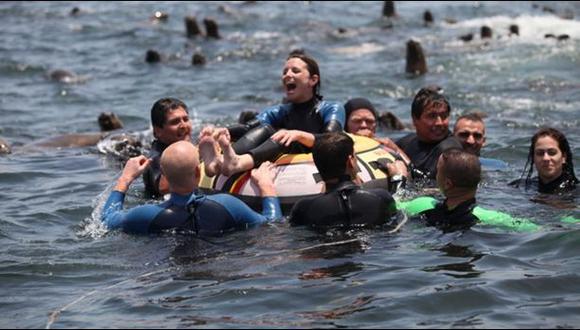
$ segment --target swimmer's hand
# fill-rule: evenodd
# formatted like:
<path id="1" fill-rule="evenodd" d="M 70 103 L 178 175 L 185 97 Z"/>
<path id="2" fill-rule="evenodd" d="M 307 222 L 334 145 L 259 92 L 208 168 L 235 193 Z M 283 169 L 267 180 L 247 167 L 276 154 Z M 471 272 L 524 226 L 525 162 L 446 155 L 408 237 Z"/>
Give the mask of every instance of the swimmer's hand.
<path id="1" fill-rule="evenodd" d="M 276 164 L 269 162 L 263 162 L 260 167 L 252 170 L 251 175 L 252 182 L 259 188 L 261 197 L 276 197 L 277 193 L 274 182 L 276 175 Z"/>
<path id="2" fill-rule="evenodd" d="M 128 189 L 131 183 L 137 178 L 142 175 L 145 170 L 150 164 L 152 160 L 142 155 L 128 159 L 126 164 L 121 175 L 118 180 L 114 190 L 125 193 Z"/>
<path id="3" fill-rule="evenodd" d="M 314 144 L 315 138 L 313 134 L 298 130 L 289 130 L 281 129 L 272 135 L 271 139 L 276 142 L 284 146 L 290 146 L 291 143 L 296 141 L 307 147 L 311 148 Z"/>

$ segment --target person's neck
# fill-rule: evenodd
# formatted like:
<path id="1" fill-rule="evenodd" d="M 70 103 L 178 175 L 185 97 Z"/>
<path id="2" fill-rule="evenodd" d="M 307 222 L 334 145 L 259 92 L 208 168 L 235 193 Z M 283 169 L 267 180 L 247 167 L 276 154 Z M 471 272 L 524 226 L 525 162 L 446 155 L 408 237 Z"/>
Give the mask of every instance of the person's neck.
<path id="1" fill-rule="evenodd" d="M 194 192 L 194 191 L 197 187 L 193 185 L 189 185 L 189 186 L 180 187 L 176 187 L 170 186 L 169 190 L 172 194 L 185 195 L 189 195 Z"/>
<path id="2" fill-rule="evenodd" d="M 541 183 L 545 184 L 546 185 L 551 183 L 557 180 L 562 176 L 563 172 L 564 171 L 560 171 L 560 173 L 554 176 L 550 177 L 544 177 L 540 175 L 538 176 Z"/>
<path id="3" fill-rule="evenodd" d="M 453 190 L 449 191 L 445 194 L 446 199 L 445 204 L 448 210 L 452 210 L 459 205 L 467 201 L 475 198 L 476 194 L 476 190 L 472 191 L 467 191 L 462 189 Z"/>
<path id="4" fill-rule="evenodd" d="M 305 98 L 300 98 L 300 99 L 293 102 L 292 103 L 297 106 L 303 105 L 304 106 L 305 106 L 316 101 L 316 99 L 313 94 L 308 96 L 303 97 Z"/>
<path id="5" fill-rule="evenodd" d="M 334 178 L 330 179 L 324 181 L 325 185 L 325 191 L 331 191 L 336 188 L 336 187 L 342 183 L 347 182 L 353 182 L 353 181 L 350 176 L 351 175 L 346 174 L 338 178 Z"/>

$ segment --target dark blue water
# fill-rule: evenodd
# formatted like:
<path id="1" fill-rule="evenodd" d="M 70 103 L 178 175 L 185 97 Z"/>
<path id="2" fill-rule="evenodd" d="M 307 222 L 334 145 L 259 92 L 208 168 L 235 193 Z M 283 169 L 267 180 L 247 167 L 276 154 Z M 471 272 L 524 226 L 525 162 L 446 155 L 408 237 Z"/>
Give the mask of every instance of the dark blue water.
<path id="1" fill-rule="evenodd" d="M 567 213 L 579 217 L 577 200 L 567 204 L 568 210 L 530 201 L 534 196 L 505 186 L 521 174 L 531 136 L 541 125 L 551 125 L 565 132 L 572 145 L 576 164 L 580 164 L 580 50 L 579 2 L 469 2 L 449 3 L 397 2 L 398 20 L 381 19 L 382 2 L 306 2 L 247 3 L 237 2 L 185 3 L 115 2 L 0 2 L 0 137 L 12 143 L 15 153 L 0 157 L 0 328 L 109 328 L 285 328 L 292 327 L 533 328 L 577 327 L 580 321 L 580 227 L 558 221 Z M 487 172 L 477 199 L 482 206 L 533 219 L 544 226 L 538 233 L 517 233 L 481 226 L 464 233 L 445 234 L 410 221 L 394 235 L 378 231 L 320 234 L 280 223 L 205 241 L 181 236 L 138 237 L 106 232 L 97 220 L 103 202 L 120 170 L 120 161 L 93 148 L 31 149 L 26 146 L 49 136 L 98 131 L 96 119 L 100 112 L 112 111 L 120 115 L 128 131 L 148 134 L 150 106 L 160 97 L 174 96 L 188 103 L 196 130 L 205 124 L 224 124 L 235 121 L 241 110 L 258 110 L 281 100 L 280 75 L 286 54 L 299 47 L 314 55 L 321 65 L 323 94 L 327 100 L 343 101 L 356 96 L 369 97 L 381 111 L 388 110 L 410 123 L 410 103 L 417 89 L 427 84 L 442 84 L 453 106 L 453 118 L 475 109 L 487 113 L 488 143 L 482 154 L 509 162 L 508 170 Z M 220 25 L 221 40 L 186 39 L 183 16 L 214 17 Z M 405 44 L 411 37 L 421 42 L 427 56 L 429 73 L 417 79 L 405 75 Z M 72 84 L 48 80 L 48 72 L 62 68 L 77 74 Z M 144 202 L 140 180 L 128 194 L 129 207 Z M 148 48 L 163 53 L 164 63 L 150 65 L 143 62 Z M 190 66 L 192 53 L 202 52 L 209 61 L 203 68 Z M 491 26 L 495 37 L 486 44 L 478 36 L 481 25 Z M 422 13 L 429 8 L 437 21 L 429 28 L 423 26 Z M 155 22 L 149 19 L 157 9 L 169 13 L 168 22 Z M 566 42 L 543 38 L 546 33 L 570 35 Z M 509 24 L 519 24 L 520 37 L 507 37 Z M 474 32 L 475 39 L 466 45 L 457 37 Z M 77 16 L 68 15 L 74 5 L 82 9 Z M 542 10 L 543 5 L 554 9 L 555 14 Z"/>

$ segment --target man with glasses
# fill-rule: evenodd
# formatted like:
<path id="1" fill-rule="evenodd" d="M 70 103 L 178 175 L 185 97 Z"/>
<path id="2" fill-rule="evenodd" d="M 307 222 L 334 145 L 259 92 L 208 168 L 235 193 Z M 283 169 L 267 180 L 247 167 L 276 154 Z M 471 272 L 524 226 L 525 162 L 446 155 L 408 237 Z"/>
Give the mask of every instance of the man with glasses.
<path id="1" fill-rule="evenodd" d="M 455 124 L 453 134 L 461 143 L 464 150 L 479 157 L 482 167 L 488 170 L 499 170 L 507 168 L 507 163 L 497 159 L 486 158 L 480 157 L 480 153 L 486 141 L 485 130 L 485 125 L 481 116 L 475 113 L 469 113 L 458 118 Z"/>
<path id="2" fill-rule="evenodd" d="M 413 166 L 412 174 L 414 178 L 420 178 L 435 179 L 437 170 L 437 162 L 441 153 L 446 150 L 455 148 L 462 149 L 461 143 L 455 139 L 449 130 L 449 118 L 451 110 L 450 104 L 442 93 L 442 89 L 437 86 L 428 86 L 420 90 L 416 95 L 412 104 L 412 117 L 413 123 L 416 129 L 416 133 L 412 133 L 400 139 L 396 143 L 408 156 L 411 159 Z"/>

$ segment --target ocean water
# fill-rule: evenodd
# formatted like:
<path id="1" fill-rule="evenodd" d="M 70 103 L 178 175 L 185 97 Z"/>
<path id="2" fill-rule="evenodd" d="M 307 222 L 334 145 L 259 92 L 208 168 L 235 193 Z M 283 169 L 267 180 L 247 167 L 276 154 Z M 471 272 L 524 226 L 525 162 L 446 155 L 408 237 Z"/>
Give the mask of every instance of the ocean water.
<path id="1" fill-rule="evenodd" d="M 377 328 L 575 328 L 580 324 L 580 226 L 558 221 L 568 213 L 579 217 L 578 199 L 563 204 L 533 202 L 534 194 L 507 187 L 508 182 L 521 176 L 531 135 L 542 125 L 557 127 L 567 135 L 579 165 L 580 145 L 580 4 L 576 2 L 396 2 L 397 19 L 381 18 L 383 2 L 0 2 L 0 137 L 10 142 L 15 152 L 0 157 L 0 328 L 335 328 L 354 327 Z M 452 119 L 471 110 L 485 111 L 488 140 L 483 155 L 508 162 L 508 170 L 486 172 L 477 199 L 482 206 L 535 220 L 543 229 L 535 233 L 518 233 L 478 226 L 467 232 L 446 234 L 410 221 L 398 232 L 367 231 L 318 233 L 280 223 L 207 240 L 173 235 L 142 237 L 107 231 L 97 222 L 101 207 L 123 164 L 95 148 L 30 148 L 38 141 L 56 135 L 98 131 L 96 117 L 105 110 L 119 114 L 127 131 L 149 136 L 149 108 L 159 97 L 180 97 L 189 107 L 196 131 L 206 124 L 233 123 L 241 110 L 258 110 L 281 101 L 280 75 L 286 54 L 299 47 L 316 57 L 321 67 L 324 99 L 345 102 L 349 97 L 369 97 L 380 111 L 391 111 L 409 124 L 411 101 L 416 91 L 427 84 L 442 85 L 453 107 Z M 406 42 L 412 38 L 422 43 L 430 73 L 413 78 L 404 73 Z M 185 37 L 184 16 L 195 15 L 201 27 L 203 18 L 212 17 L 219 23 L 221 40 Z M 144 203 L 140 180 L 128 193 L 128 206 Z M 60 82 L 49 79 L 50 72 L 60 69 L 76 73 L 71 82 Z M 163 54 L 162 64 L 145 64 L 146 50 L 155 49 Z M 204 54 L 209 62 L 201 67 L 192 67 L 190 58 L 195 51 Z M 482 24 L 493 28 L 494 37 L 486 42 L 478 36 Z M 149 19 L 157 9 L 170 14 L 166 23 Z M 425 27 L 421 18 L 426 9 L 435 16 L 434 26 Z M 510 24 L 518 24 L 520 36 L 508 36 Z M 473 32 L 474 41 L 466 44 L 457 37 Z M 549 34 L 570 36 L 563 41 L 543 37 Z M 381 132 L 396 139 L 407 132 Z M 74 6 L 80 9 L 79 15 L 69 15 Z"/>

